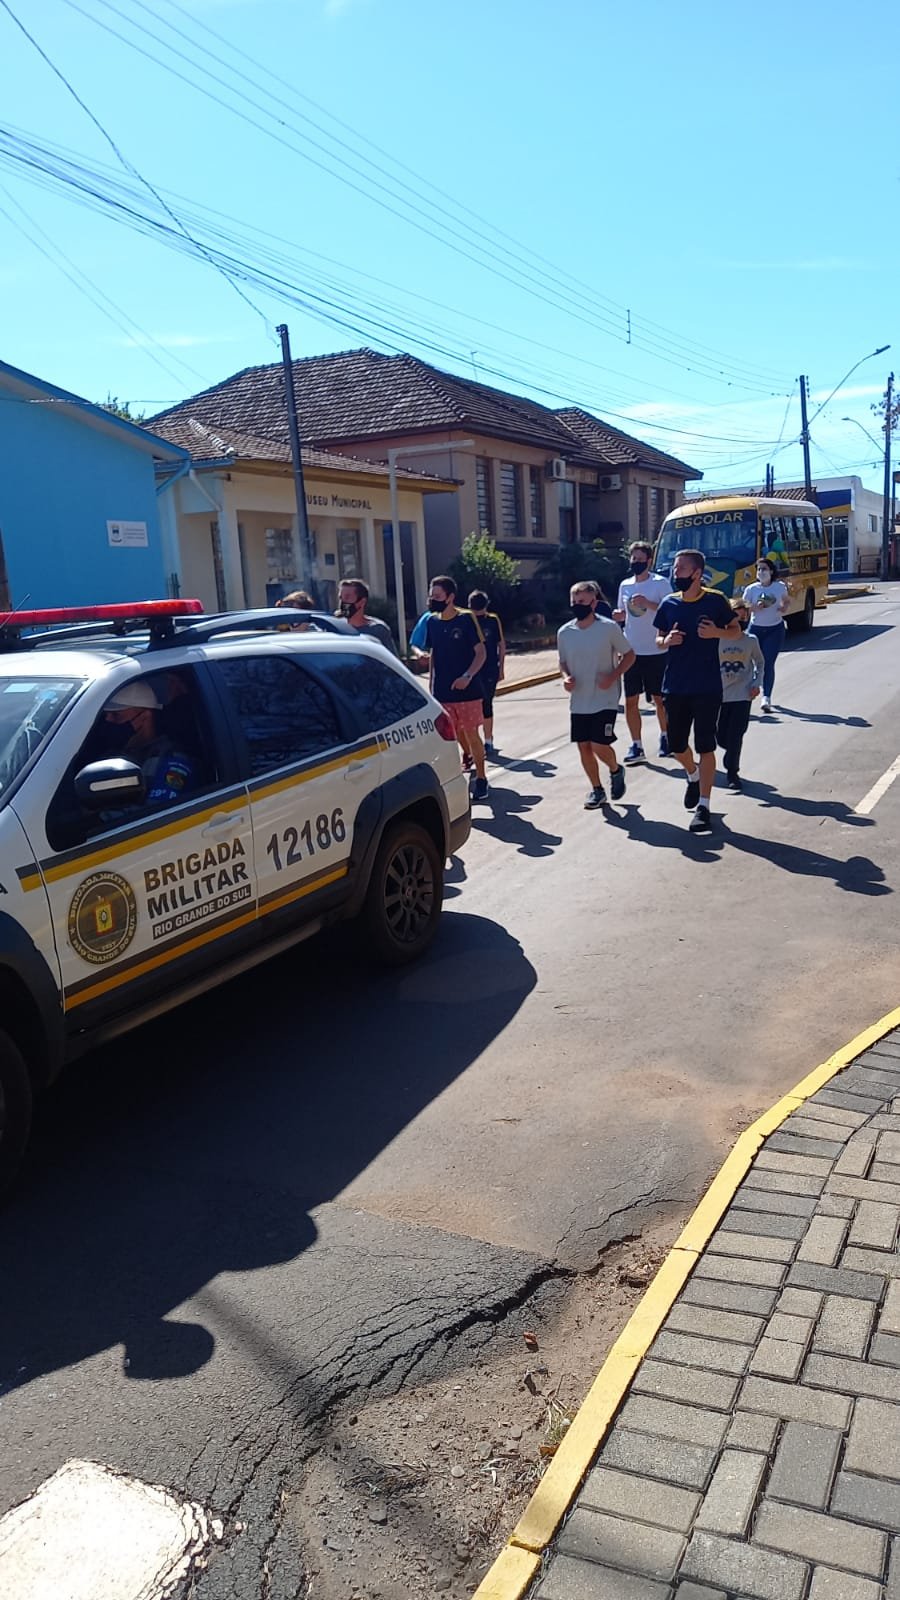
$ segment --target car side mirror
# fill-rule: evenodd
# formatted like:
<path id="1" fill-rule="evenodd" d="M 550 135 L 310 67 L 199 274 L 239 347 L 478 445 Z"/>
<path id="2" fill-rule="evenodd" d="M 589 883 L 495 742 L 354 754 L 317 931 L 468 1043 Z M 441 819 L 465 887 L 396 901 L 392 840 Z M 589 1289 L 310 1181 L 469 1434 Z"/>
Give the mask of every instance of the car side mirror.
<path id="1" fill-rule="evenodd" d="M 108 808 L 112 809 L 125 805 L 140 805 L 146 798 L 146 786 L 144 776 L 140 768 L 124 758 L 111 758 L 91 763 L 78 772 L 74 781 L 75 795 L 80 805 L 88 811 L 100 811 Z"/>

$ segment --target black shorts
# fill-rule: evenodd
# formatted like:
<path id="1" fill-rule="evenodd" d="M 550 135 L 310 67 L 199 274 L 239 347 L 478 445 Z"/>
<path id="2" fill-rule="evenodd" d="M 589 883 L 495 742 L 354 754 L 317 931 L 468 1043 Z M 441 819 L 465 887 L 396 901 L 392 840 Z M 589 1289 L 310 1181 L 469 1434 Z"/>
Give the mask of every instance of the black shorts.
<path id="1" fill-rule="evenodd" d="M 496 681 L 486 680 L 482 678 L 482 714 L 485 720 L 489 720 L 493 718 L 493 701 L 497 685 Z"/>
<path id="2" fill-rule="evenodd" d="M 718 715 L 722 703 L 721 697 L 707 694 L 691 695 L 671 694 L 667 693 L 664 698 L 668 727 L 668 740 L 670 752 L 674 755 L 683 753 L 690 745 L 692 725 L 695 747 L 698 754 L 714 753 L 716 749 L 716 736 Z"/>
<path id="3" fill-rule="evenodd" d="M 571 742 L 588 743 L 607 746 L 615 742 L 615 732 L 616 708 L 588 714 L 571 713 Z"/>
<path id="4" fill-rule="evenodd" d="M 626 671 L 623 677 L 624 694 L 626 698 L 638 697 L 642 692 L 650 696 L 658 696 L 662 694 L 662 685 L 666 662 L 665 652 L 660 651 L 655 656 L 643 655 L 637 656 L 634 662 Z"/>

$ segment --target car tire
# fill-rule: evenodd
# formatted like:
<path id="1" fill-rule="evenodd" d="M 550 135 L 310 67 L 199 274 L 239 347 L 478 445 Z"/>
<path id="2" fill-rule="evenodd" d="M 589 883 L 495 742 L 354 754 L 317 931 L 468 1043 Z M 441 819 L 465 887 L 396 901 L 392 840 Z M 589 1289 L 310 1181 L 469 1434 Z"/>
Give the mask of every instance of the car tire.
<path id="1" fill-rule="evenodd" d="M 443 899 L 442 854 L 429 833 L 417 823 L 400 821 L 387 827 L 377 850 L 362 912 L 360 929 L 367 954 L 381 965 L 401 966 L 415 960 L 427 950 L 437 930 Z"/>
<path id="2" fill-rule="evenodd" d="M 32 1090 L 27 1065 L 17 1045 L 7 1033 L 0 1030 L 0 1196 L 7 1192 L 19 1170 L 30 1132 L 32 1116 Z"/>

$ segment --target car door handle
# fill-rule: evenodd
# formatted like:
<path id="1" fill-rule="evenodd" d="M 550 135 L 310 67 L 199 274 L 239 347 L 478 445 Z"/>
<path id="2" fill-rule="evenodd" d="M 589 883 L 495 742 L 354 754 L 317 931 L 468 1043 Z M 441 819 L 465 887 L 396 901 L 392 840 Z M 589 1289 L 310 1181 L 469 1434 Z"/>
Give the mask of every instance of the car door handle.
<path id="1" fill-rule="evenodd" d="M 369 770 L 371 763 L 368 761 L 351 763 L 345 770 L 345 781 L 357 781 L 361 778 L 363 774 Z"/>
<path id="2" fill-rule="evenodd" d="M 247 814 L 243 811 L 236 813 L 217 814 L 201 830 L 201 837 L 220 836 L 230 832 L 236 832 L 247 825 Z"/>

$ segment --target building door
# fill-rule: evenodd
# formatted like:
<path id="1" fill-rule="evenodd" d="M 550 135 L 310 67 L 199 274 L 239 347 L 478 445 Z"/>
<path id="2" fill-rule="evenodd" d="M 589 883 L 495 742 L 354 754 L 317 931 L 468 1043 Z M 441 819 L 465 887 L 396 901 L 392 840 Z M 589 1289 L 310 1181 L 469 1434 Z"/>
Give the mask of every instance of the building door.
<path id="1" fill-rule="evenodd" d="M 413 523 L 400 521 L 401 556 L 403 571 L 403 585 L 404 599 L 407 616 L 411 618 L 417 614 L 414 556 L 414 533 L 415 527 Z M 387 522 L 383 524 L 383 545 L 387 596 L 396 603 L 397 595 L 394 566 L 394 549 L 392 524 Z"/>
<path id="2" fill-rule="evenodd" d="M 849 526 L 847 518 L 840 517 L 825 520 L 828 533 L 830 570 L 835 573 L 845 573 L 849 571 Z"/>

